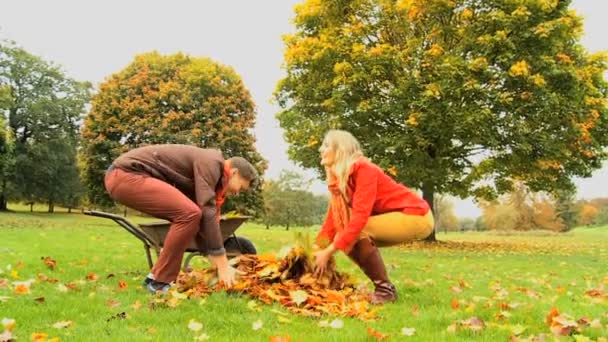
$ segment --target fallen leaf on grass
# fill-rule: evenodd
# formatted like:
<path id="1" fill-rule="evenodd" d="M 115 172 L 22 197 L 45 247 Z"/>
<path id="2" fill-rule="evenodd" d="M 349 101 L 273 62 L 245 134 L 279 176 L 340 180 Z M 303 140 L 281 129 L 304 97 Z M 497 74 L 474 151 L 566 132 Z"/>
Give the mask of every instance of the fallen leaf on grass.
<path id="1" fill-rule="evenodd" d="M 44 333 L 39 333 L 35 332 L 31 334 L 31 341 L 34 342 L 43 342 L 47 340 L 48 334 Z"/>
<path id="2" fill-rule="evenodd" d="M 41 257 L 41 259 L 46 266 L 50 268 L 49 269 L 53 270 L 55 269 L 57 265 L 55 260 L 54 260 L 50 257 L 46 256 L 48 257 Z"/>
<path id="3" fill-rule="evenodd" d="M 129 288 L 128 287 L 127 283 L 123 280 L 119 280 L 118 283 L 118 288 L 122 290 L 123 289 Z"/>
<path id="4" fill-rule="evenodd" d="M 263 326 L 263 324 L 261 320 L 258 320 L 252 323 L 252 328 L 255 332 L 256 331 L 262 328 Z"/>
<path id="5" fill-rule="evenodd" d="M 134 310 L 138 310 L 140 309 L 142 305 L 140 301 L 138 300 L 136 300 L 134 304 L 131 305 L 131 308 Z"/>
<path id="6" fill-rule="evenodd" d="M 38 297 L 34 299 L 35 302 L 40 303 L 44 303 L 45 301 L 45 297 Z"/>
<path id="7" fill-rule="evenodd" d="M 377 339 L 378 340 L 382 340 L 387 339 L 391 336 L 390 335 L 379 332 L 369 327 L 367 329 L 368 336 L 369 335 Z"/>
<path id="8" fill-rule="evenodd" d="M 409 328 L 405 327 L 401 329 L 401 334 L 407 336 L 414 336 L 416 331 L 416 329 L 414 328 Z"/>
<path id="9" fill-rule="evenodd" d="M 516 336 L 518 336 L 524 333 L 527 328 L 525 326 L 521 325 L 518 324 L 511 327 L 511 332 Z"/>
<path id="10" fill-rule="evenodd" d="M 272 336 L 269 338 L 269 342 L 291 342 L 291 340 L 290 336 L 286 335 L 288 336 Z"/>
<path id="11" fill-rule="evenodd" d="M 458 299 L 459 298 L 453 298 L 451 304 L 452 309 L 456 310 L 457 309 L 461 306 L 460 305 Z"/>
<path id="12" fill-rule="evenodd" d="M 1 322 L 5 330 L 12 331 L 16 324 L 16 320 L 15 319 L 7 318 L 3 318 Z"/>
<path id="13" fill-rule="evenodd" d="M 130 317 L 129 316 L 126 312 L 121 312 L 119 313 L 114 315 L 107 319 L 106 322 L 109 322 L 113 320 L 124 320 Z"/>
<path id="14" fill-rule="evenodd" d="M 203 328 L 203 324 L 193 319 L 191 319 L 188 324 L 188 329 L 189 329 L 194 332 L 198 332 L 199 331 Z"/>
<path id="15" fill-rule="evenodd" d="M 459 330 L 464 329 L 470 330 L 474 332 L 478 332 L 484 329 L 485 325 L 484 321 L 477 317 L 472 317 L 466 320 L 462 320 L 452 323 L 449 327 L 448 325 L 447 332 L 454 333 Z"/>
<path id="16" fill-rule="evenodd" d="M 5 278 L 1 278 L 0 281 L 0 288 L 7 287 L 9 284 L 9 280 Z"/>
<path id="17" fill-rule="evenodd" d="M 21 283 L 16 285 L 13 292 L 16 294 L 20 295 L 29 294 L 30 292 L 30 286 L 27 284 Z"/>
<path id="18" fill-rule="evenodd" d="M 86 277 L 87 280 L 91 281 L 95 281 L 99 278 L 98 277 L 94 272 L 90 272 Z"/>
<path id="19" fill-rule="evenodd" d="M 252 310 L 253 311 L 261 312 L 261 309 L 259 304 L 254 300 L 249 300 L 247 304 L 248 309 Z"/>
<path id="20" fill-rule="evenodd" d="M 277 321 L 280 323 L 291 323 L 291 320 L 288 318 L 284 316 L 280 315 L 278 316 L 277 317 Z"/>
<path id="21" fill-rule="evenodd" d="M 209 335 L 205 333 L 204 333 L 200 335 L 196 337 L 195 336 L 195 341 L 206 341 L 210 339 Z"/>
<path id="22" fill-rule="evenodd" d="M 51 326 L 54 328 L 59 329 L 67 328 L 73 325 L 75 323 L 72 321 L 60 321 L 55 323 Z"/>
<path id="23" fill-rule="evenodd" d="M 419 316 L 419 307 L 418 305 L 414 305 L 411 310 L 412 315 L 416 317 Z"/>
<path id="24" fill-rule="evenodd" d="M 4 342 L 5 341 L 13 341 L 15 340 L 13 336 L 12 335 L 11 331 L 7 330 L 6 330 L 0 334 L 0 341 Z"/>
<path id="25" fill-rule="evenodd" d="M 343 328 L 344 324 L 342 320 L 338 319 L 334 319 L 330 324 L 330 327 L 334 329 L 339 329 Z"/>
<path id="26" fill-rule="evenodd" d="M 106 301 L 106 305 L 112 308 L 113 308 L 117 307 L 121 305 L 120 301 L 113 299 L 109 299 Z"/>

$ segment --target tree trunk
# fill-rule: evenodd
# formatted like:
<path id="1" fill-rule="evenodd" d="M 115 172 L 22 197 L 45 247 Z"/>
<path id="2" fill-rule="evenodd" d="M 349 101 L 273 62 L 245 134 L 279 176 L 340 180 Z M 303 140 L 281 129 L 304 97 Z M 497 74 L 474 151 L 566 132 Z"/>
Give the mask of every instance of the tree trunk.
<path id="1" fill-rule="evenodd" d="M 33 208 L 34 202 L 29 202 L 30 208 L 30 212 L 33 212 Z"/>
<path id="2" fill-rule="evenodd" d="M 127 215 L 127 208 L 125 208 L 124 211 L 124 216 L 126 219 Z"/>
<path id="3" fill-rule="evenodd" d="M 423 184 L 423 198 L 430 206 L 433 213 L 435 212 L 435 208 L 434 195 L 435 194 L 434 187 L 426 184 Z M 435 231 L 435 227 L 433 227 L 432 233 L 424 240 L 428 242 L 434 242 L 438 240 L 436 240 Z"/>
<path id="4" fill-rule="evenodd" d="M 71 207 L 68 207 L 68 212 L 70 215 L 72 208 Z"/>
<path id="5" fill-rule="evenodd" d="M 1 193 L 0 196 L 0 211 L 7 211 L 8 209 L 7 205 L 7 201 L 4 193 Z"/>
<path id="6" fill-rule="evenodd" d="M 53 201 L 50 201 L 49 199 L 48 206 L 48 213 L 54 213 L 54 205 Z"/>
<path id="7" fill-rule="evenodd" d="M 2 184 L 2 186 L 0 190 L 0 211 L 6 211 L 8 210 L 6 192 L 6 179 L 3 179 Z"/>

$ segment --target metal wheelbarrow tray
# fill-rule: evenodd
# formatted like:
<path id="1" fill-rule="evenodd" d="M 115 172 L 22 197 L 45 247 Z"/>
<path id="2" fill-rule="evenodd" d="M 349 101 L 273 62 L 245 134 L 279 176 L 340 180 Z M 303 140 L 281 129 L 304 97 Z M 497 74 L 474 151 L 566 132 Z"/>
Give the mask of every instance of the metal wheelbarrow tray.
<path id="1" fill-rule="evenodd" d="M 85 215 L 107 218 L 114 221 L 138 239 L 143 242 L 149 267 L 152 268 L 153 264 L 152 256 L 150 250 L 153 249 L 158 257 L 163 246 L 166 236 L 169 231 L 170 223 L 166 221 L 158 222 L 144 223 L 137 225 L 133 223 L 121 216 L 109 213 L 98 211 L 84 211 Z M 228 257 L 232 257 L 244 254 L 256 254 L 257 252 L 251 241 L 245 238 L 236 236 L 234 232 L 250 217 L 248 216 L 234 216 L 230 217 L 222 217 L 220 221 L 220 228 L 222 236 L 224 240 L 224 245 Z M 187 256 L 184 261 L 183 268 L 187 269 L 192 258 L 198 255 L 206 255 L 199 248 L 193 239 L 186 248 Z"/>

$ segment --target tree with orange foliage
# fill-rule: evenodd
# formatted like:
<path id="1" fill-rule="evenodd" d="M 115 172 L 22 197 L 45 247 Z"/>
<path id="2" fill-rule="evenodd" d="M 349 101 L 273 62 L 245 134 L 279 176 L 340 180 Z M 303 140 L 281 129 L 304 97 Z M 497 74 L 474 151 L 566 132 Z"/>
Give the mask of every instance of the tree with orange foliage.
<path id="1" fill-rule="evenodd" d="M 242 156 L 254 164 L 261 173 L 266 167 L 266 163 L 254 147 L 255 139 L 251 132 L 255 122 L 255 106 L 248 91 L 240 77 L 231 67 L 222 65 L 207 58 L 198 58 L 179 53 L 167 56 L 153 52 L 136 56 L 133 62 L 121 71 L 108 77 L 92 100 L 92 106 L 85 120 L 82 135 L 83 146 L 81 160 L 90 201 L 94 204 L 105 206 L 114 205 L 103 188 L 103 176 L 106 169 L 117 156 L 136 147 L 148 144 L 177 143 L 220 149 L 226 156 Z M 236 202 L 226 204 L 228 211 L 236 206 L 241 211 L 261 208 L 261 197 L 259 189 L 251 194 L 242 194 Z"/>

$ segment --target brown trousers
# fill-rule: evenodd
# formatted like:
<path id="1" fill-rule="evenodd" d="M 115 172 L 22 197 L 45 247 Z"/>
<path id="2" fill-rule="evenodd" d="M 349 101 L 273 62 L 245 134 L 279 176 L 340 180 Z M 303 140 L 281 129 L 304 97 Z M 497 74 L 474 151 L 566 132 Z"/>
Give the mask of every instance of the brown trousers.
<path id="1" fill-rule="evenodd" d="M 105 187 L 112 198 L 126 206 L 155 217 L 166 219 L 172 223 L 165 239 L 163 248 L 157 261 L 151 271 L 157 281 L 169 283 L 175 280 L 180 270 L 182 259 L 186 248 L 199 230 L 202 213 L 201 209 L 191 200 L 176 188 L 167 183 L 147 175 L 127 172 L 119 169 L 112 169 L 105 175 Z"/>

